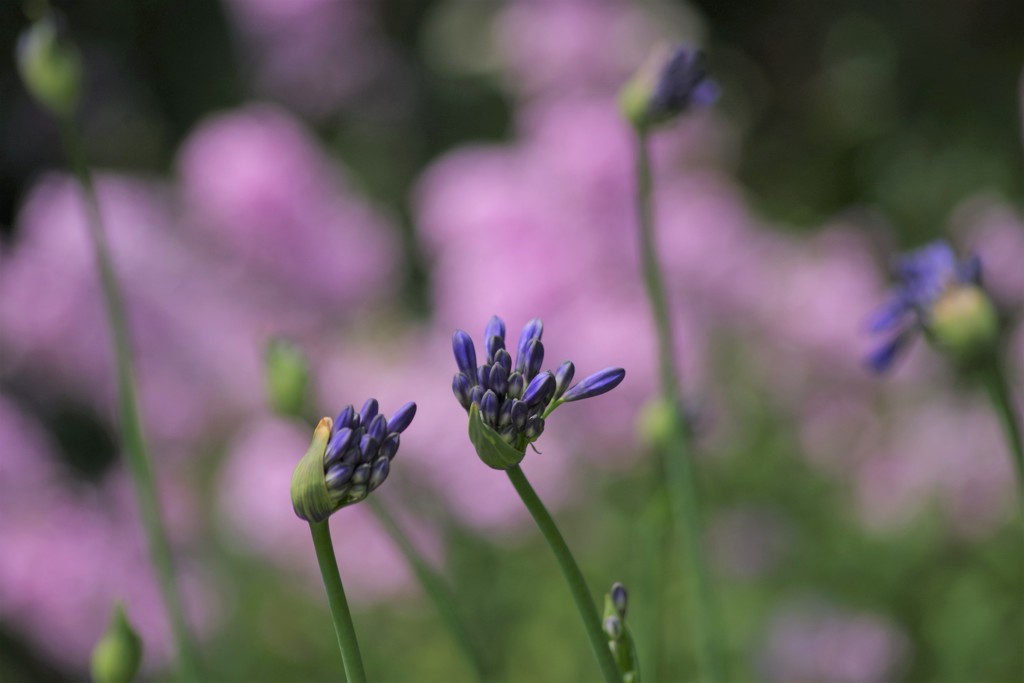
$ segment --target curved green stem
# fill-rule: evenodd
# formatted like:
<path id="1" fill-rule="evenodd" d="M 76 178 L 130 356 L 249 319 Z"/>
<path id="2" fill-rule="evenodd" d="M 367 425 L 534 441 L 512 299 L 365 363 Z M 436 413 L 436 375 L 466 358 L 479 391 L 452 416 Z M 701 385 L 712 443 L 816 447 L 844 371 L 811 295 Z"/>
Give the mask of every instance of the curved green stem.
<path id="1" fill-rule="evenodd" d="M 482 662 L 469 634 L 454 607 L 454 600 L 448 587 L 444 581 L 423 557 L 390 513 L 385 505 L 371 495 L 367 502 L 379 521 L 399 548 L 426 593 L 432 601 L 443 622 L 445 623 L 462 652 L 475 680 L 480 682 L 484 679 Z"/>
<path id="2" fill-rule="evenodd" d="M 348 683 L 366 683 L 366 677 L 355 631 L 336 560 L 328 522 L 310 522 L 311 533 L 335 628 L 337 639 L 342 656 L 346 677 Z"/>
<path id="3" fill-rule="evenodd" d="M 552 550 L 558 562 L 576 605 L 606 683 L 622 683 L 622 677 L 615 662 L 601 625 L 601 620 L 581 572 L 554 521 L 530 484 L 519 465 L 506 469 L 509 478 Z"/>
<path id="4" fill-rule="evenodd" d="M 702 547 L 702 529 L 697 490 L 688 444 L 688 428 L 685 422 L 677 370 L 675 365 L 673 337 L 665 285 L 656 253 L 652 196 L 653 192 L 647 133 L 637 132 L 636 145 L 637 206 L 644 279 L 657 333 L 660 379 L 662 399 L 671 410 L 673 421 L 670 447 L 661 449 L 664 470 L 674 523 L 683 540 L 688 570 L 690 619 L 697 641 L 697 655 L 702 681 L 723 681 L 723 672 L 717 647 L 718 638 L 712 591 Z"/>
<path id="5" fill-rule="evenodd" d="M 131 353 L 123 299 L 107 244 L 99 203 L 91 173 L 71 118 L 62 118 L 60 124 L 63 145 L 70 164 L 81 186 L 87 212 L 87 224 L 101 283 L 109 326 L 114 347 L 118 388 L 117 397 L 120 429 L 128 468 L 133 481 L 141 518 L 147 536 L 151 561 L 155 569 L 175 641 L 181 674 L 187 680 L 199 680 L 198 664 L 174 570 L 172 554 L 163 521 L 150 458 L 138 407 L 135 373 Z"/>
<path id="6" fill-rule="evenodd" d="M 1022 517 L 1024 514 L 1024 443 L 1022 439 L 1018 415 L 1019 411 L 1014 398 L 999 364 L 994 362 L 984 376 L 984 382 L 1002 427 L 1015 464 L 1018 478 L 1018 493 L 1020 500 Z"/>

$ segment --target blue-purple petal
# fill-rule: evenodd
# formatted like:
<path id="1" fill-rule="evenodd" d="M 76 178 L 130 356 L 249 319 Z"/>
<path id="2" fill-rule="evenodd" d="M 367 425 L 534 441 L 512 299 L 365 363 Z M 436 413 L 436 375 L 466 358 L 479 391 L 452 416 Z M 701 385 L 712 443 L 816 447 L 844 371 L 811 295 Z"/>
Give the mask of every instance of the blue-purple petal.
<path id="1" fill-rule="evenodd" d="M 625 369 L 612 367 L 604 369 L 589 376 L 567 391 L 562 398 L 562 402 L 572 402 L 597 396 L 608 392 L 620 384 L 625 375 Z"/>

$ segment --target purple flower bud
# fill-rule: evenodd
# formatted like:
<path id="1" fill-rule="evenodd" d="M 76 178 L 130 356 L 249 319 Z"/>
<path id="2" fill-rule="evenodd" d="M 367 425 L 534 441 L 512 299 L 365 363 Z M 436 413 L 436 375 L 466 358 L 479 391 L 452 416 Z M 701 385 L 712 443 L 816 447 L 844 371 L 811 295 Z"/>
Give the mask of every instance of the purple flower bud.
<path id="1" fill-rule="evenodd" d="M 523 395 L 522 400 L 527 406 L 539 405 L 544 396 L 553 393 L 555 380 L 553 374 L 549 371 L 545 371 L 534 378 L 527 387 Z"/>
<path id="2" fill-rule="evenodd" d="M 489 376 L 490 366 L 485 364 L 485 365 L 479 367 L 477 371 L 477 384 L 487 390 L 489 387 Z"/>
<path id="3" fill-rule="evenodd" d="M 371 470 L 371 464 L 367 462 L 356 467 L 352 475 L 351 482 L 354 485 L 363 485 L 367 483 L 369 479 Z"/>
<path id="4" fill-rule="evenodd" d="M 380 441 L 367 433 L 360 440 L 359 450 L 362 457 L 362 461 L 365 462 L 375 458 L 378 452 Z"/>
<path id="5" fill-rule="evenodd" d="M 411 423 L 415 415 L 417 408 L 415 402 L 408 402 L 398 409 L 387 422 L 387 433 L 403 432 Z"/>
<path id="6" fill-rule="evenodd" d="M 623 636 L 623 627 L 621 619 L 615 615 L 611 615 L 606 617 L 603 623 L 603 629 L 609 638 L 614 641 L 618 641 Z"/>
<path id="7" fill-rule="evenodd" d="M 610 594 L 613 605 L 623 620 L 626 616 L 628 596 L 626 588 L 619 582 L 615 582 L 612 586 Z"/>
<path id="8" fill-rule="evenodd" d="M 499 403 L 497 395 L 492 390 L 487 390 L 484 394 L 480 404 L 481 415 L 485 423 L 492 427 L 496 425 L 499 408 Z"/>
<path id="9" fill-rule="evenodd" d="M 378 455 L 393 459 L 396 454 L 400 444 L 399 432 L 391 432 L 381 443 L 378 450 Z"/>
<path id="10" fill-rule="evenodd" d="M 542 342 L 538 339 L 534 339 L 529 342 L 526 349 L 524 368 L 524 375 L 527 380 L 531 380 L 539 373 L 543 363 L 544 353 L 544 348 Z"/>
<path id="11" fill-rule="evenodd" d="M 346 427 L 341 429 L 334 434 L 328 442 L 325 453 L 324 458 L 325 467 L 328 467 L 336 461 L 352 443 L 355 433 L 350 429 Z"/>
<path id="12" fill-rule="evenodd" d="M 340 411 L 334 421 L 333 429 L 337 431 L 343 428 L 348 428 L 353 429 L 359 426 L 353 423 L 356 417 L 356 414 L 353 406 L 349 404 Z"/>
<path id="13" fill-rule="evenodd" d="M 388 476 L 390 469 L 390 460 L 386 457 L 379 457 L 372 463 L 369 479 L 369 490 L 373 490 L 380 486 Z"/>
<path id="14" fill-rule="evenodd" d="M 535 339 L 541 339 L 543 328 L 543 323 L 538 317 L 525 324 L 520 336 L 517 347 L 516 364 L 516 370 L 522 372 L 525 366 L 525 356 L 528 344 Z"/>
<path id="15" fill-rule="evenodd" d="M 495 354 L 494 363 L 505 368 L 507 374 L 511 374 L 512 368 L 512 361 L 511 356 L 506 349 L 501 349 Z"/>
<path id="16" fill-rule="evenodd" d="M 501 337 L 495 336 L 485 337 L 485 342 L 487 353 L 488 362 L 493 362 L 498 352 L 505 349 L 505 342 Z"/>
<path id="17" fill-rule="evenodd" d="M 387 419 L 381 414 L 377 414 L 371 421 L 367 428 L 367 434 L 379 443 L 388 434 Z"/>
<path id="18" fill-rule="evenodd" d="M 369 398 L 364 404 L 360 412 L 360 421 L 363 426 L 368 426 L 370 421 L 378 414 L 379 406 L 378 401 L 373 398 Z"/>
<path id="19" fill-rule="evenodd" d="M 516 430 L 513 426 L 509 425 L 500 429 L 499 432 L 500 437 L 507 443 L 511 444 L 515 441 L 517 434 Z"/>
<path id="20" fill-rule="evenodd" d="M 506 369 L 503 365 L 495 364 L 491 367 L 487 384 L 490 389 L 500 396 L 504 396 L 508 389 L 508 374 Z"/>
<path id="21" fill-rule="evenodd" d="M 555 373 L 556 384 L 556 388 L 554 396 L 556 400 L 562 396 L 566 391 L 571 383 L 574 375 L 574 364 L 570 361 L 564 361 L 558 368 Z"/>
<path id="22" fill-rule="evenodd" d="M 533 416 L 528 419 L 524 431 L 524 435 L 531 441 L 536 440 L 543 432 L 545 425 L 545 420 L 539 416 Z"/>
<path id="23" fill-rule="evenodd" d="M 455 396 L 464 409 L 468 410 L 471 403 L 471 398 L 472 386 L 465 374 L 459 372 L 454 375 L 452 385 L 453 392 Z"/>
<path id="24" fill-rule="evenodd" d="M 517 431 L 520 431 L 524 429 L 529 415 L 528 408 L 526 404 L 520 401 L 513 399 L 512 402 L 511 414 L 512 418 L 512 424 Z"/>
<path id="25" fill-rule="evenodd" d="M 504 348 L 504 343 L 506 332 L 505 322 L 495 314 L 488 322 L 484 332 L 484 339 L 488 340 L 492 337 L 498 337 L 502 342 L 502 348 Z"/>
<path id="26" fill-rule="evenodd" d="M 479 407 L 484 396 L 485 390 L 480 386 L 476 386 L 472 388 L 471 397 L 471 402 Z"/>
<path id="27" fill-rule="evenodd" d="M 502 428 L 510 425 L 512 421 L 512 410 L 513 404 L 517 402 L 515 399 L 506 399 L 502 404 L 498 414 L 497 427 Z"/>
<path id="28" fill-rule="evenodd" d="M 474 344 L 470 336 L 464 330 L 457 330 L 453 336 L 453 350 L 459 370 L 463 373 L 474 383 L 476 379 L 476 356 Z"/>
<path id="29" fill-rule="evenodd" d="M 327 488 L 333 490 L 338 490 L 348 483 L 352 477 L 354 469 L 351 465 L 339 463 L 327 469 L 325 476 Z"/>
<path id="30" fill-rule="evenodd" d="M 589 376 L 565 393 L 562 398 L 562 402 L 571 402 L 593 397 L 606 393 L 616 387 L 624 379 L 625 371 L 621 368 L 607 368 Z"/>
<path id="31" fill-rule="evenodd" d="M 507 396 L 514 398 L 519 398 L 522 396 L 526 386 L 525 378 L 520 372 L 514 372 L 509 377 L 509 384 L 507 392 Z"/>
<path id="32" fill-rule="evenodd" d="M 340 462 L 346 464 L 354 466 L 358 464 L 362 458 L 358 442 L 353 444 L 346 450 L 341 457 Z"/>

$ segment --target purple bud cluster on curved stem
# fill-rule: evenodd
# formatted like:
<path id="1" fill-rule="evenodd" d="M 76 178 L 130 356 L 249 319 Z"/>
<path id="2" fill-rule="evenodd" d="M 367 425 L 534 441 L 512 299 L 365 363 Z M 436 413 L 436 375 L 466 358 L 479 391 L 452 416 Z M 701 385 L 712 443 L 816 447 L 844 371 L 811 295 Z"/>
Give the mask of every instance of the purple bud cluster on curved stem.
<path id="1" fill-rule="evenodd" d="M 540 319 L 533 319 L 524 326 L 519 338 L 514 359 L 506 348 L 506 325 L 498 316 L 493 316 L 486 326 L 484 335 L 485 363 L 477 367 L 476 352 L 472 339 L 468 333 L 458 329 L 453 336 L 453 351 L 458 369 L 452 384 L 454 395 L 467 413 L 473 404 L 479 408 L 483 422 L 499 433 L 506 442 L 520 449 L 538 439 L 544 431 L 546 418 L 559 404 L 593 397 L 608 392 L 622 381 L 626 372 L 620 368 L 608 368 L 586 378 L 578 384 L 570 387 L 574 373 L 574 365 L 567 360 L 554 372 L 542 369 L 544 359 L 543 324 Z"/>
<path id="2" fill-rule="evenodd" d="M 376 399 L 370 398 L 357 413 L 352 405 L 345 406 L 335 419 L 324 456 L 324 469 L 327 488 L 334 505 L 340 507 L 358 502 L 382 484 L 389 474 L 391 461 L 395 456 L 400 446 L 400 434 L 411 424 L 416 411 L 416 403 L 408 402 L 400 408 L 388 419 L 379 412 L 379 405 Z"/>

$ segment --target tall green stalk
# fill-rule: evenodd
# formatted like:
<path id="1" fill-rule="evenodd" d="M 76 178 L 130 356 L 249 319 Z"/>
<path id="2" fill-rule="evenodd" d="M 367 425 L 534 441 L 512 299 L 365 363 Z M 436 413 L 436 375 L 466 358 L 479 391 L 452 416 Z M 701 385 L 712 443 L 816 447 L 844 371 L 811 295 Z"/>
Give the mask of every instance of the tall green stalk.
<path id="1" fill-rule="evenodd" d="M 1001 368 L 998 363 L 992 363 L 991 367 L 985 372 L 984 382 L 996 413 L 999 419 L 1015 465 L 1018 479 L 1018 495 L 1020 500 L 1022 520 L 1024 523 L 1024 448 L 1019 421 L 1019 410 Z"/>
<path id="2" fill-rule="evenodd" d="M 171 624 L 181 676 L 190 681 L 199 680 L 198 663 L 174 571 L 172 554 L 163 522 L 151 463 L 138 407 L 135 372 L 132 359 L 123 298 L 109 251 L 96 189 L 71 116 L 60 118 L 62 140 L 68 160 L 81 186 L 87 211 L 87 225 L 101 282 L 108 322 L 114 347 L 117 379 L 117 399 L 120 428 L 128 467 L 133 481 L 140 514 L 147 537 L 151 561 L 156 571 L 161 593 Z"/>
<path id="3" fill-rule="evenodd" d="M 584 578 L 572 554 L 548 511 L 530 484 L 522 470 L 517 464 L 506 470 L 508 477 L 554 553 L 574 600 L 604 679 L 608 683 L 622 683 L 622 676 L 618 669 L 601 626 L 601 620 Z"/>
<path id="4" fill-rule="evenodd" d="M 724 673 L 720 659 L 718 630 L 711 585 L 702 546 L 702 530 L 697 487 L 690 454 L 688 428 L 685 422 L 677 369 L 675 364 L 673 336 L 664 280 L 656 254 L 654 230 L 652 173 L 646 131 L 636 132 L 637 210 L 644 279 L 657 334 L 661 398 L 671 410 L 672 428 L 668 446 L 661 449 L 666 488 L 670 499 L 673 521 L 684 543 L 689 595 L 688 603 L 692 628 L 697 642 L 697 656 L 701 679 L 709 682 L 722 681 Z"/>
<path id="5" fill-rule="evenodd" d="M 444 581 L 423 557 L 383 503 L 373 497 L 369 497 L 367 502 L 378 520 L 399 548 L 411 568 L 462 652 L 475 680 L 480 682 L 484 679 L 482 662 L 465 626 L 454 607 L 454 600 L 450 590 Z"/>
<path id="6" fill-rule="evenodd" d="M 342 655 L 345 672 L 348 683 L 363 683 L 367 681 L 355 631 L 340 575 L 336 559 L 328 522 L 309 522 L 314 545 L 334 624 L 338 643 Z"/>

